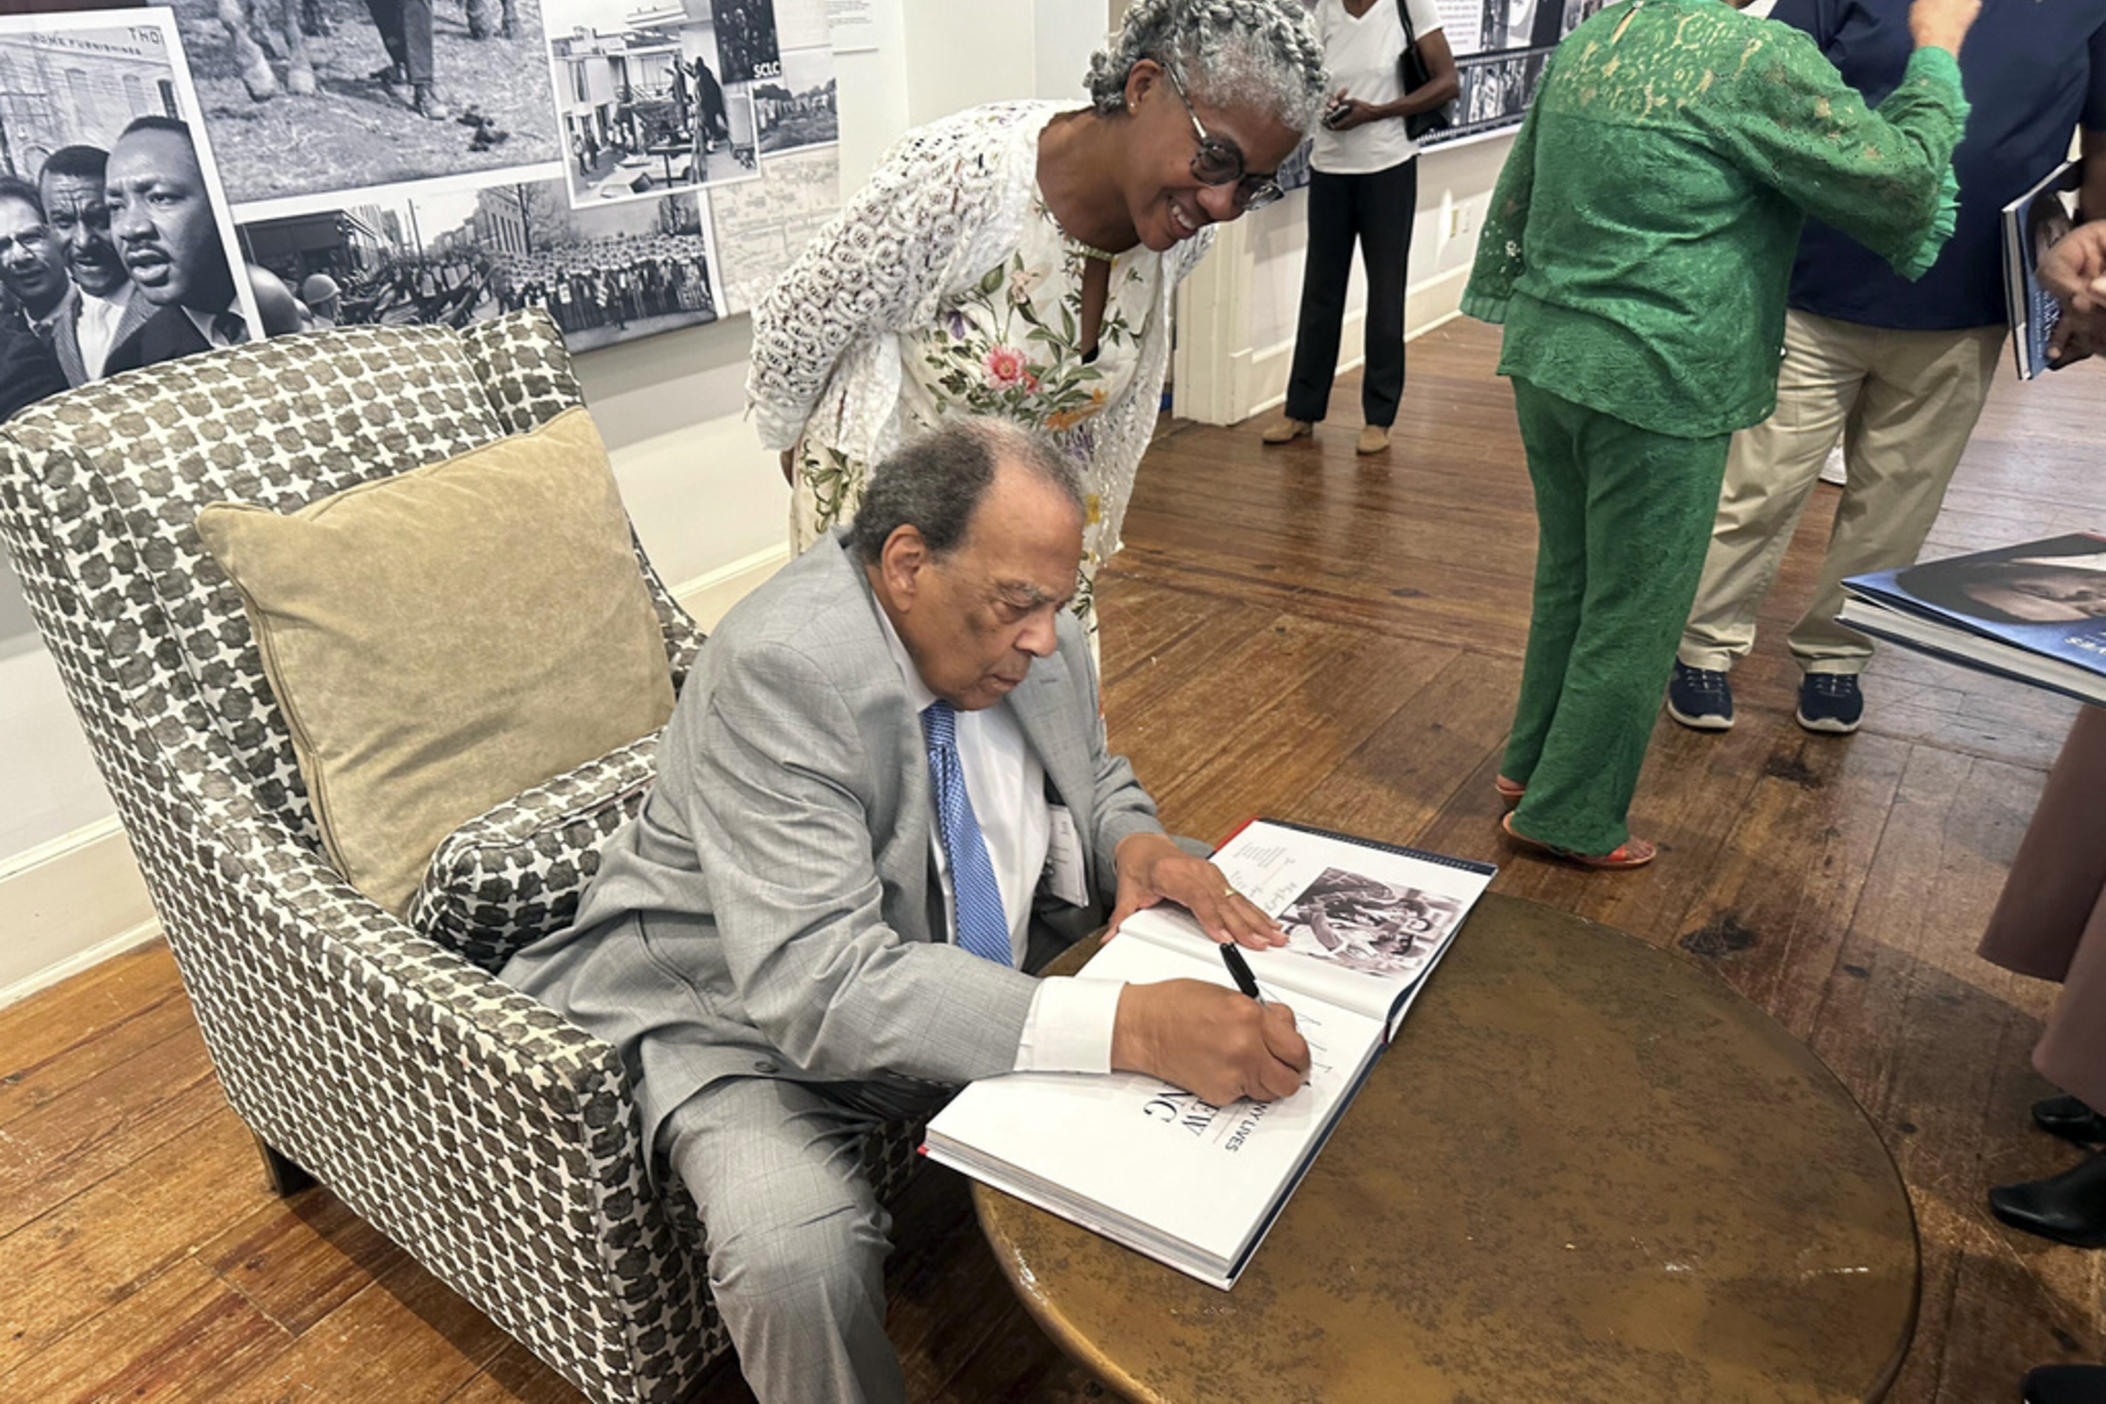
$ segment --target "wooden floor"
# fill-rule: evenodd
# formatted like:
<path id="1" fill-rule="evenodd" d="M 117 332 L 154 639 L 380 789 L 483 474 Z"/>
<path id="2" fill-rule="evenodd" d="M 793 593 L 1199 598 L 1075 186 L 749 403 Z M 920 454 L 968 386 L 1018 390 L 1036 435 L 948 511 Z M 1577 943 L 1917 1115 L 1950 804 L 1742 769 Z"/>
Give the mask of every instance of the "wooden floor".
<path id="1" fill-rule="evenodd" d="M 1254 811 L 1336 826 L 1503 863 L 1497 886 L 1613 923 L 1715 970 L 1810 1043 L 1848 1083 L 1876 1122 L 1908 1179 L 1924 1240 L 1922 1324 L 1894 1399 L 1910 1404 L 2001 1402 L 2031 1364 L 2106 1355 L 2105 1258 L 2003 1231 L 1984 1212 L 1985 1186 L 2060 1169 L 2074 1154 L 2027 1127 L 2027 1104 L 2048 1090 L 2026 1065 L 2052 990 L 1985 966 L 1972 951 L 2072 709 L 2022 689 L 1887 651 L 1868 675 L 1868 725 L 1853 739 L 1810 739 L 1789 721 L 1795 676 L 1780 637 L 1809 589 L 1834 489 L 1821 489 L 1767 610 L 1759 650 L 1734 674 L 1742 723 L 1721 737 L 1660 724 L 1632 823 L 1664 847 L 1660 862 L 1637 874 L 1589 875 L 1508 854 L 1497 840 L 1492 780 L 1518 677 L 1534 545 L 1530 496 L 1492 334 L 1461 323 L 1414 342 L 1405 411 L 1388 461 L 1353 458 L 1356 386 L 1341 384 L 1336 418 L 1313 445 L 1261 449 L 1252 430 L 1167 429 L 1143 469 L 1123 552 L 1102 589 L 1109 725 L 1177 830 L 1214 837 Z M 0 1400 L 568 1401 L 578 1396 L 319 1189 L 281 1203 L 267 1195 L 249 1139 L 224 1104 L 165 949 L 151 946 L 0 1013 Z M 1102 1391 L 1048 1346 L 1004 1290 L 952 1176 L 925 1171 L 901 1213 L 890 1322 L 917 1400 L 1085 1399 Z M 2031 387 L 2001 384 L 1950 495 L 1931 549 L 1954 552 L 2106 522 L 2098 447 L 2106 374 L 2088 366 Z M 721 1370 L 706 1399 L 747 1398 L 734 1373 Z"/>

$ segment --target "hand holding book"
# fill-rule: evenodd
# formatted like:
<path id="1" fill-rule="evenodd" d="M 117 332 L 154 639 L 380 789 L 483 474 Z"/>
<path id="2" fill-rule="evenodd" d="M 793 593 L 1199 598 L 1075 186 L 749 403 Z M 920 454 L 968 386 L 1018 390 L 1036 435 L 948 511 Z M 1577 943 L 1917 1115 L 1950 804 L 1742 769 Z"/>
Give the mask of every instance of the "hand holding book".
<path id="1" fill-rule="evenodd" d="M 1115 856 L 1118 882 L 1116 901 L 1104 938 L 1109 942 L 1129 917 L 1166 899 L 1189 911 L 1209 938 L 1261 950 L 1286 944 L 1286 934 L 1276 922 L 1236 888 L 1217 865 L 1189 854 L 1161 833 L 1132 834 L 1120 842 Z"/>
<path id="2" fill-rule="evenodd" d="M 2099 219 L 2077 226 L 2057 241 L 2040 260 L 2037 273 L 2042 286 L 2060 301 L 2064 312 L 2051 336 L 2050 355 L 2054 362 L 2078 358 L 2073 354 L 2093 351 L 2106 341 L 2106 220 Z"/>

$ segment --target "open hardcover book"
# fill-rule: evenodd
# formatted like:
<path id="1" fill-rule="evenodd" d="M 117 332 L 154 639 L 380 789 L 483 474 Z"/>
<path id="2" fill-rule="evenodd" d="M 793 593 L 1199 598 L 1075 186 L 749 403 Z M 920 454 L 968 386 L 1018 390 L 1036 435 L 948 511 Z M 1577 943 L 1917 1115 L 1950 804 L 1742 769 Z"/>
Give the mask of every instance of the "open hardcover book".
<path id="1" fill-rule="evenodd" d="M 972 1083 L 929 1124 L 923 1151 L 931 1158 L 1224 1290 L 1233 1285 L 1496 870 L 1492 867 L 1268 821 L 1247 824 L 1213 856 L 1232 884 L 1279 921 L 1290 937 L 1286 948 L 1244 952 L 1265 998 L 1288 1004 L 1311 1051 L 1310 1080 L 1298 1093 L 1274 1103 L 1214 1106 L 1149 1076 L 1018 1073 Z M 1077 978 L 1142 983 L 1189 977 L 1234 987 L 1214 942 L 1179 908 L 1137 913 Z"/>
<path id="2" fill-rule="evenodd" d="M 2093 705 L 2106 706 L 2106 533 L 2073 534 L 1845 579 L 1846 602 L 1837 619 L 1847 627 L 1981 671 L 2055 691 Z"/>

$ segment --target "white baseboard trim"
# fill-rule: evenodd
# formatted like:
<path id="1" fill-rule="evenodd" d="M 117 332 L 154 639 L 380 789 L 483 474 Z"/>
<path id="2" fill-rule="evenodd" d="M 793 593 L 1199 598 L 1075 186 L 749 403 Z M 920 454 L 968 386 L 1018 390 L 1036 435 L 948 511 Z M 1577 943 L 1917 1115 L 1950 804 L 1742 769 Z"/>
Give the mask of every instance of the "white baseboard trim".
<path id="1" fill-rule="evenodd" d="M 1284 404 L 1294 348 L 1292 338 L 1284 343 L 1235 357 L 1234 373 L 1239 382 L 1236 388 L 1246 419 Z M 1406 342 L 1430 332 L 1460 316 L 1460 300 L 1471 269 L 1468 265 L 1444 272 L 1406 290 Z M 1350 313 L 1341 327 L 1339 374 L 1359 368 L 1364 362 L 1364 313 Z"/>
<path id="2" fill-rule="evenodd" d="M 673 597 L 696 621 L 705 633 L 713 631 L 726 612 L 742 598 L 763 583 L 792 558 L 786 542 L 738 559 L 672 588 Z"/>
<path id="3" fill-rule="evenodd" d="M 121 823 L 114 815 L 6 860 L 0 869 L 0 1007 L 4 1007 L 159 935 L 160 927 Z"/>

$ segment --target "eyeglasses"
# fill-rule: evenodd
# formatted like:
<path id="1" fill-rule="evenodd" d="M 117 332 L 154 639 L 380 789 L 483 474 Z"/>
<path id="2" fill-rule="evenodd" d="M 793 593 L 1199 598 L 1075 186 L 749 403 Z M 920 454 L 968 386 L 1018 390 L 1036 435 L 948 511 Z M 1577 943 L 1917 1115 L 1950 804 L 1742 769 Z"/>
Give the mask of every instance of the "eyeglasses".
<path id="1" fill-rule="evenodd" d="M 1265 207 L 1283 198 L 1284 193 L 1274 176 L 1247 173 L 1244 154 L 1234 143 L 1210 134 L 1199 121 L 1182 84 L 1174 71 L 1166 64 L 1163 71 L 1186 110 L 1199 145 L 1189 166 L 1194 179 L 1210 187 L 1235 184 L 1234 202 L 1239 211 L 1245 212 Z"/>

